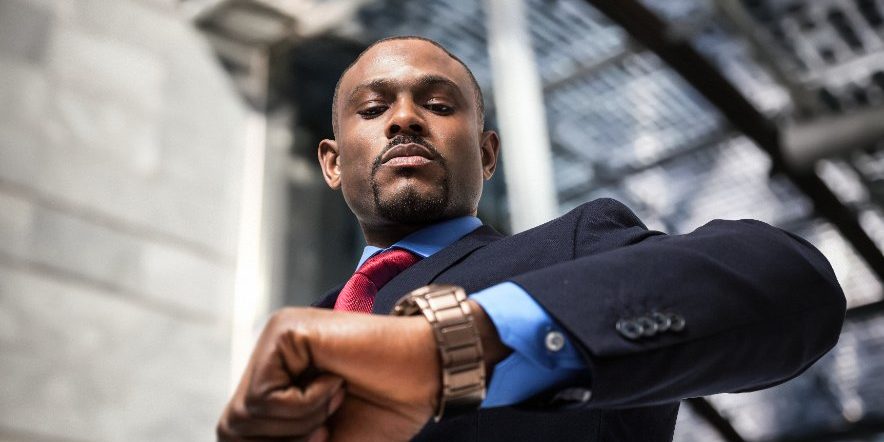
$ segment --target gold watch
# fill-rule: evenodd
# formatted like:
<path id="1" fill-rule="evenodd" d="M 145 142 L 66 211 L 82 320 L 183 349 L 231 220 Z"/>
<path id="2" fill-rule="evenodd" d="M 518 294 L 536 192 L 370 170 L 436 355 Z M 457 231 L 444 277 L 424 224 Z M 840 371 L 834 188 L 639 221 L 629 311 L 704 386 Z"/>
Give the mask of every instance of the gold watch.
<path id="1" fill-rule="evenodd" d="M 484 399 L 486 391 L 486 376 L 481 341 L 465 291 L 460 286 L 433 284 L 415 290 L 402 297 L 393 308 L 392 315 L 399 316 L 410 316 L 422 313 L 429 322 L 434 332 L 441 358 L 441 392 L 435 418 L 436 423 L 445 415 L 450 416 L 476 410 Z"/>

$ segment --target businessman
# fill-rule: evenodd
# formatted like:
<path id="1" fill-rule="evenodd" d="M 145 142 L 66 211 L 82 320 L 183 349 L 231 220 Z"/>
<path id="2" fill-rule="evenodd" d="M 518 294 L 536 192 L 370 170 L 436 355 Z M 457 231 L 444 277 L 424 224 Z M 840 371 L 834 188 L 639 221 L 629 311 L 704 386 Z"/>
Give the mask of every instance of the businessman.
<path id="1" fill-rule="evenodd" d="M 335 138 L 321 141 L 317 155 L 328 186 L 339 189 L 359 223 L 368 244 L 353 276 L 310 308 L 286 308 L 275 313 L 261 334 L 242 380 L 221 417 L 217 431 L 220 440 L 447 441 L 507 440 L 671 441 L 680 398 L 765 388 L 798 375 L 835 345 L 844 316 L 845 298 L 826 259 L 806 241 L 756 220 L 713 221 L 686 235 L 670 235 L 648 230 L 627 207 L 609 198 L 591 201 L 550 222 L 514 236 L 502 236 L 475 218 L 483 184 L 496 170 L 500 144 L 497 134 L 484 128 L 482 94 L 469 68 L 435 42 L 415 37 L 399 37 L 374 43 L 344 72 L 336 88 L 332 115 Z"/>

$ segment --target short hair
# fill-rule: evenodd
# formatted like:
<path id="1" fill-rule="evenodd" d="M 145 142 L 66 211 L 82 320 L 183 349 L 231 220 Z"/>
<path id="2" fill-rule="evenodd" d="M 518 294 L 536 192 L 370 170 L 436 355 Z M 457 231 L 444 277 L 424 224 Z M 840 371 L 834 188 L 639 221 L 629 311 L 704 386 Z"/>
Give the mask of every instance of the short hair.
<path id="1" fill-rule="evenodd" d="M 417 36 L 408 35 L 406 36 L 396 36 L 384 38 L 376 41 L 370 45 L 360 53 L 352 63 L 350 63 L 340 76 L 335 86 L 332 104 L 332 123 L 333 131 L 336 137 L 338 130 L 338 107 L 337 103 L 341 82 L 346 73 L 362 58 L 364 54 L 374 47 L 382 43 L 398 40 L 418 40 L 430 43 L 440 49 L 457 62 L 465 69 L 471 82 L 474 92 L 474 99 L 480 127 L 484 127 L 484 101 L 481 89 L 474 75 L 467 65 L 459 58 L 439 43 L 428 38 Z"/>

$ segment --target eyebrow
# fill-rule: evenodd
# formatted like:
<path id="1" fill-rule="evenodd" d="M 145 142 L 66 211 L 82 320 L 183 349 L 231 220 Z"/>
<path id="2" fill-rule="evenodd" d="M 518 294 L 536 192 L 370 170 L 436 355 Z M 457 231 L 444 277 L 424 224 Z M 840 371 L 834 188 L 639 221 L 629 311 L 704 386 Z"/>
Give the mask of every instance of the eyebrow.
<path id="1" fill-rule="evenodd" d="M 456 92 L 461 99 L 465 98 L 458 85 L 452 80 L 444 76 L 433 74 L 429 74 L 419 77 L 415 83 L 415 86 L 422 89 L 425 89 L 436 86 L 443 86 Z M 374 91 L 378 91 L 394 89 L 397 82 L 386 78 L 381 78 L 366 82 L 356 86 L 348 96 L 347 103 L 352 103 L 358 94 L 366 90 Z"/>

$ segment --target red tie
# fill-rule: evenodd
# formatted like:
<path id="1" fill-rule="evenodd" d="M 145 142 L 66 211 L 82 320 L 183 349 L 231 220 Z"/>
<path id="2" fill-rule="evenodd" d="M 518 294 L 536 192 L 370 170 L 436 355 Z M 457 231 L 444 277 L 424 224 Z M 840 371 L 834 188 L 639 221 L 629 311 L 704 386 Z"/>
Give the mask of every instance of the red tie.
<path id="1" fill-rule="evenodd" d="M 365 261 L 345 285 L 338 296 L 333 310 L 361 312 L 371 313 L 374 297 L 383 286 L 397 275 L 421 259 L 407 250 L 399 249 L 392 249 L 376 255 Z"/>

